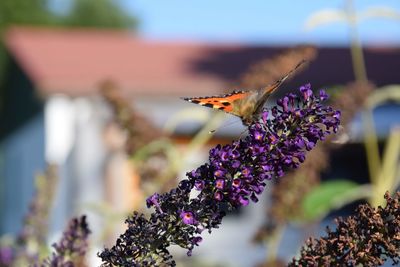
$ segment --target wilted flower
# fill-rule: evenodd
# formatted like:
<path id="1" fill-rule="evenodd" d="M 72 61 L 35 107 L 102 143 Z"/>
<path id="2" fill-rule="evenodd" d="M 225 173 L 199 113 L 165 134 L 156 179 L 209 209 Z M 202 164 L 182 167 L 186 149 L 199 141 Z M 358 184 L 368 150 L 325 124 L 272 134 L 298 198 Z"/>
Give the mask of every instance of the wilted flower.
<path id="1" fill-rule="evenodd" d="M 269 112 L 265 111 L 261 116 L 261 120 L 249 126 L 248 131 L 248 136 L 243 139 L 235 141 L 230 145 L 217 146 L 209 151 L 209 162 L 192 171 L 187 173 L 188 179 L 181 181 L 176 189 L 164 194 L 156 194 L 147 199 L 147 206 L 156 208 L 149 219 L 137 213 L 127 220 L 128 230 L 118 238 L 115 246 L 110 249 L 106 249 L 99 255 L 103 261 L 103 266 L 156 266 L 161 264 L 175 266 L 174 262 L 167 249 L 170 244 L 175 244 L 187 249 L 189 256 L 201 240 L 200 235 L 206 229 L 210 232 L 219 226 L 226 211 L 231 211 L 239 207 L 248 205 L 250 201 L 256 202 L 266 186 L 266 181 L 274 177 L 281 177 L 289 169 L 298 167 L 300 163 L 304 161 L 306 151 L 313 148 L 318 140 L 324 139 L 326 135 L 338 130 L 340 112 L 321 104 L 323 97 L 313 95 L 308 84 L 301 89 L 302 97 L 290 93 L 282 100 L 278 100 L 279 105 L 272 108 Z M 196 197 L 191 198 L 190 194 L 193 188 L 199 191 Z"/>
<path id="2" fill-rule="evenodd" d="M 367 204 L 361 205 L 357 208 L 356 214 L 345 219 L 341 218 L 336 219 L 337 228 L 334 231 L 327 227 L 327 236 L 318 239 L 308 238 L 306 245 L 302 247 L 300 257 L 292 261 L 288 266 L 382 266 L 388 259 L 392 260 L 393 265 L 398 265 L 400 261 L 400 191 L 392 199 L 388 193 L 384 194 L 387 204 L 385 208 L 379 207 L 376 210 Z"/>

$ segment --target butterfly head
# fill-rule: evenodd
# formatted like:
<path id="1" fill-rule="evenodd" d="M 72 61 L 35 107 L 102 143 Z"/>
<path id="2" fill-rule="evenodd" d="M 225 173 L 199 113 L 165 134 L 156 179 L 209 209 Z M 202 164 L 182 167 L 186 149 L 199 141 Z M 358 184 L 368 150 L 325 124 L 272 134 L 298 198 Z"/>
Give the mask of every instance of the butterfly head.
<path id="1" fill-rule="evenodd" d="M 246 126 L 250 126 L 257 118 L 252 114 L 246 114 L 242 117 L 241 117 L 243 125 Z"/>

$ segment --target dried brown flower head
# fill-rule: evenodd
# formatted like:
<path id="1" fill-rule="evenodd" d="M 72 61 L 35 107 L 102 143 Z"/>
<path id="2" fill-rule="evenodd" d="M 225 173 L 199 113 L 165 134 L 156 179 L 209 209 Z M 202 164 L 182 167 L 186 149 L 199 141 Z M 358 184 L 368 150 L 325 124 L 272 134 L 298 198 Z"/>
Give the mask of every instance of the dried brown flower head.
<path id="1" fill-rule="evenodd" d="M 246 73 L 241 77 L 240 81 L 242 88 L 259 88 L 263 87 L 267 84 L 269 84 L 280 78 L 291 70 L 302 60 L 312 61 L 317 55 L 317 49 L 311 46 L 302 46 L 287 50 L 272 58 L 265 59 L 256 64 L 252 65 Z M 301 69 L 297 71 L 298 73 Z"/>
<path id="2" fill-rule="evenodd" d="M 113 121 L 126 133 L 126 137 L 125 150 L 127 154 L 131 156 L 147 145 L 154 141 L 163 139 L 167 141 L 166 135 L 164 134 L 149 120 L 136 111 L 132 105 L 112 81 L 106 81 L 100 85 L 100 89 L 103 96 L 111 107 L 114 113 Z M 142 158 L 139 163 L 140 167 L 136 169 L 141 179 L 141 188 L 145 190 L 148 186 L 153 192 L 153 186 L 157 181 L 163 187 L 160 191 L 164 192 L 168 189 L 175 183 L 176 175 L 176 171 L 166 171 L 170 163 L 165 151 L 161 150 L 156 150 L 146 154 L 146 157 Z"/>
<path id="3" fill-rule="evenodd" d="M 116 85 L 110 81 L 105 81 L 100 86 L 101 92 L 105 99 L 109 103 L 115 114 L 114 119 L 120 127 L 126 131 L 127 135 L 127 139 L 126 150 L 129 155 L 131 155 L 145 145 L 156 139 L 161 137 L 160 131 L 147 119 L 136 111 L 130 103 L 123 96 Z"/>
<path id="4" fill-rule="evenodd" d="M 327 227 L 327 236 L 317 239 L 313 238 L 309 238 L 301 250 L 299 259 L 293 259 L 289 266 L 378 266 L 383 264 L 390 258 L 394 266 L 400 263 L 400 192 L 396 193 L 392 199 L 388 192 L 384 195 L 387 202 L 386 207 L 373 208 L 367 204 L 361 205 L 356 209 L 356 214 L 345 219 L 339 218 L 335 220 L 337 226 L 334 231 Z"/>

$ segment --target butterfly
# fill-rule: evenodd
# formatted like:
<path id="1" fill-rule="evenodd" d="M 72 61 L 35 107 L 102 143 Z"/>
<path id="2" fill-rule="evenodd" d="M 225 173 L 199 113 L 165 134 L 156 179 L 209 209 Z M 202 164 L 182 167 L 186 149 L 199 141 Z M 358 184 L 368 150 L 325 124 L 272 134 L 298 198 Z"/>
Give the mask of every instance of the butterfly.
<path id="1" fill-rule="evenodd" d="M 283 82 L 298 69 L 298 68 L 307 61 L 303 60 L 284 76 L 272 84 L 269 85 L 258 90 L 244 91 L 234 91 L 228 94 L 216 96 L 203 97 L 183 98 L 182 99 L 192 103 L 211 108 L 220 110 L 236 116 L 240 118 L 245 126 L 248 126 L 255 122 L 259 117 L 262 111 L 264 105 L 271 94 L 278 89 Z"/>

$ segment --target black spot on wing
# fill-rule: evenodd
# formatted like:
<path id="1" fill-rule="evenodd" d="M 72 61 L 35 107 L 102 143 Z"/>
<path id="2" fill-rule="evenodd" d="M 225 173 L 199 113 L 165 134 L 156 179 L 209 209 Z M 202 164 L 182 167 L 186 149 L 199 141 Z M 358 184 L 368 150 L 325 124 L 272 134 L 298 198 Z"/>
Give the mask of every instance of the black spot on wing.
<path id="1" fill-rule="evenodd" d="M 201 104 L 206 107 L 212 108 L 215 106 L 213 104 L 209 103 L 204 103 L 206 104 Z"/>
<path id="2" fill-rule="evenodd" d="M 182 99 L 189 102 L 197 104 L 201 101 L 199 101 L 193 98 L 185 97 L 181 97 L 181 99 Z"/>
<path id="3" fill-rule="evenodd" d="M 182 99 L 187 101 L 195 103 L 194 101 L 197 101 L 198 104 L 198 100 L 194 100 L 197 99 L 202 99 L 219 98 L 225 98 L 234 95 L 244 93 L 250 92 L 246 90 L 235 90 L 230 93 L 221 95 L 208 96 L 192 98 L 186 97 L 182 97 Z"/>
<path id="4" fill-rule="evenodd" d="M 230 106 L 232 104 L 228 102 L 221 102 L 222 105 L 226 106 Z"/>
<path id="5" fill-rule="evenodd" d="M 242 90 L 236 90 L 228 94 L 223 95 L 223 97 L 228 97 L 233 95 L 245 93 L 249 92 L 250 91 Z"/>

